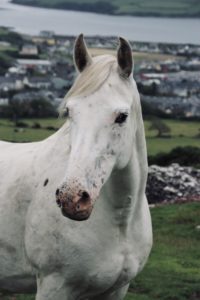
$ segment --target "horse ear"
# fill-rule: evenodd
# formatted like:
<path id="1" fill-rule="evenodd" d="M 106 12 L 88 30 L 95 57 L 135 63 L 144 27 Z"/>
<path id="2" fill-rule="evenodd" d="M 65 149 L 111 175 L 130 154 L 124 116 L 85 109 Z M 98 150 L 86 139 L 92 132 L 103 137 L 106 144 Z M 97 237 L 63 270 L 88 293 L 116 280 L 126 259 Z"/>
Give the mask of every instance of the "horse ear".
<path id="1" fill-rule="evenodd" d="M 77 38 L 75 42 L 74 49 L 74 60 L 76 67 L 77 68 L 79 72 L 81 72 L 88 66 L 92 63 L 92 58 L 88 52 L 86 44 L 84 40 L 83 34 L 80 34 Z"/>
<path id="2" fill-rule="evenodd" d="M 122 78 L 127 78 L 132 74 L 133 68 L 133 64 L 132 51 L 130 45 L 126 40 L 121 37 L 119 37 L 119 45 L 117 53 L 118 67 L 120 76 L 124 77 Z"/>

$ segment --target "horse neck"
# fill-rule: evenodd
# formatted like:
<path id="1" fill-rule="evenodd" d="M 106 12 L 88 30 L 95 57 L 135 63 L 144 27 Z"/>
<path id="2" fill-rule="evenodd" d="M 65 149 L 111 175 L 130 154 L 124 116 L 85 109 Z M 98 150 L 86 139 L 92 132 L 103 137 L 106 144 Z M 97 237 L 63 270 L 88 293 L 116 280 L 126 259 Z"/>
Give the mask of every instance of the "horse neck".
<path id="1" fill-rule="evenodd" d="M 66 163 L 69 155 L 70 149 L 68 139 L 69 139 L 68 128 L 68 124 L 66 121 L 65 124 L 55 133 L 46 139 L 41 142 L 38 143 L 39 147 L 39 150 L 35 149 L 37 150 L 37 154 L 34 159 L 34 166 L 36 169 L 35 173 L 38 174 L 36 173 L 40 170 L 42 165 L 43 172 L 47 172 L 53 176 L 57 174 L 55 170 L 59 170 L 59 174 L 62 174 L 60 178 L 60 181 L 65 172 L 66 167 Z M 53 170 L 55 171 L 53 172 L 51 171 Z"/>
<path id="2" fill-rule="evenodd" d="M 142 212 L 143 206 L 146 205 L 146 200 L 145 193 L 147 174 L 148 170 L 147 159 L 146 146 L 144 130 L 142 115 L 140 114 L 138 118 L 138 126 L 133 147 L 132 155 L 130 160 L 128 164 L 124 169 L 120 170 L 115 170 L 113 171 L 109 180 L 105 187 L 105 192 L 107 195 L 107 200 L 110 206 L 111 213 L 113 214 L 113 218 L 117 224 L 123 228 L 127 229 L 132 219 L 139 218 L 139 216 Z"/>

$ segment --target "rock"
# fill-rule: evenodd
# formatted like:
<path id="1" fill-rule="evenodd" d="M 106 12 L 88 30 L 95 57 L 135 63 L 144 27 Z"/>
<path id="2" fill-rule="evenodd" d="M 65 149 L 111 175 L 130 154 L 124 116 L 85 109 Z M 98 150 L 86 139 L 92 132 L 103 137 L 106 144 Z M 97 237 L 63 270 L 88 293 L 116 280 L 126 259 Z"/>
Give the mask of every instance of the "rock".
<path id="1" fill-rule="evenodd" d="M 168 192 L 173 194 L 177 194 L 179 192 L 174 188 L 169 186 L 165 186 L 164 189 L 165 192 Z"/>
<path id="2" fill-rule="evenodd" d="M 149 203 L 168 202 L 174 203 L 177 202 L 196 201 L 200 201 L 200 170 L 189 167 L 184 167 L 177 164 L 173 164 L 167 167 L 162 167 L 154 165 L 149 167 L 149 171 L 147 183 L 146 192 Z"/>

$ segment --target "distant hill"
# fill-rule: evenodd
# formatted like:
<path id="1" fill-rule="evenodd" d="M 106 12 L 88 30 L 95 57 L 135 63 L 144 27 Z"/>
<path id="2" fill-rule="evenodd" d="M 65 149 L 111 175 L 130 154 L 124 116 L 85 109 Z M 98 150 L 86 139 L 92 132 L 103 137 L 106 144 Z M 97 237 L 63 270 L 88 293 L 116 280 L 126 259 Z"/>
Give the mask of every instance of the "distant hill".
<path id="1" fill-rule="evenodd" d="M 200 17 L 200 0 L 108 0 L 110 1 L 102 0 L 104 1 L 98 0 L 12 0 L 13 3 L 34 6 L 52 8 L 93 12 L 106 14 L 119 15 L 151 16 L 170 17 Z"/>

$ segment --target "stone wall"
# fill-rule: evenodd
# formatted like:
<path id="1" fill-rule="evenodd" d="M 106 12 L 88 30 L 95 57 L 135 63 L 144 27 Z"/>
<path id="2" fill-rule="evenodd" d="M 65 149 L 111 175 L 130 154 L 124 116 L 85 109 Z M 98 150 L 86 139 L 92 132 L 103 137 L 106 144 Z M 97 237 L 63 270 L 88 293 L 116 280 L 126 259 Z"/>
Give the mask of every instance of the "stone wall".
<path id="1" fill-rule="evenodd" d="M 177 164 L 173 164 L 167 167 L 162 167 L 155 165 L 149 166 L 149 171 L 146 192 L 149 203 L 172 202 L 200 201 L 200 170 L 190 167 L 182 167 Z"/>

